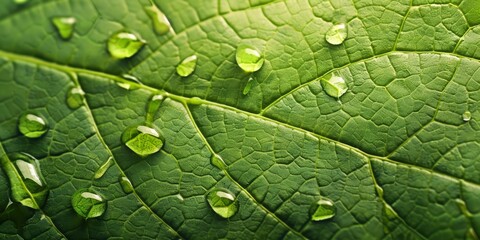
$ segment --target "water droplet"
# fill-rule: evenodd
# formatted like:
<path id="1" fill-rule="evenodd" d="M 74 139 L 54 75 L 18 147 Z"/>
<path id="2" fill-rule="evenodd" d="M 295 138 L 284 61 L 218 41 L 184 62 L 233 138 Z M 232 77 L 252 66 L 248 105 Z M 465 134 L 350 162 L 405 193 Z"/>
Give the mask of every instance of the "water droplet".
<path id="1" fill-rule="evenodd" d="M 137 83 L 140 85 L 142 85 L 141 81 L 136 77 L 132 75 L 128 74 L 122 74 L 122 77 L 127 80 Z"/>
<path id="2" fill-rule="evenodd" d="M 71 202 L 74 209 L 78 214 L 86 219 L 99 217 L 105 212 L 106 208 L 106 201 L 99 195 L 95 193 L 90 192 L 85 189 L 80 189 L 75 192 L 72 197 Z"/>
<path id="3" fill-rule="evenodd" d="M 39 116 L 32 114 L 27 113 L 20 116 L 18 126 L 19 131 L 25 136 L 29 138 L 36 138 L 40 137 L 45 134 L 48 130 L 48 125 L 45 119 Z"/>
<path id="4" fill-rule="evenodd" d="M 249 92 L 253 84 L 253 82 L 254 78 L 252 77 L 250 77 L 247 82 L 244 88 L 242 93 L 244 94 L 242 95 L 247 95 Z"/>
<path id="5" fill-rule="evenodd" d="M 194 71 L 196 67 L 197 61 L 197 57 L 195 54 L 184 59 L 176 68 L 177 74 L 183 77 L 187 77 L 191 75 Z"/>
<path id="6" fill-rule="evenodd" d="M 74 87 L 70 89 L 67 94 L 67 103 L 68 107 L 72 109 L 76 109 L 83 105 L 85 97 L 85 93 L 84 92 L 81 88 L 77 87 Z"/>
<path id="7" fill-rule="evenodd" d="M 15 0 L 13 1 L 17 4 L 23 4 L 29 1 L 30 0 Z"/>
<path id="8" fill-rule="evenodd" d="M 177 198 L 178 199 L 183 202 L 184 201 L 184 197 L 180 194 L 175 195 Z"/>
<path id="9" fill-rule="evenodd" d="M 120 32 L 113 35 L 109 38 L 107 46 L 109 52 L 112 57 L 120 59 L 129 58 L 136 54 L 146 43 L 143 39 L 132 33 L 128 32 Z"/>
<path id="10" fill-rule="evenodd" d="M 199 105 L 203 103 L 204 101 L 204 100 L 198 97 L 193 97 L 189 99 L 188 98 L 188 103 L 189 103 L 193 105 Z"/>
<path id="11" fill-rule="evenodd" d="M 348 89 L 348 87 L 345 81 L 342 77 L 331 75 L 332 76 L 328 79 L 321 79 L 321 84 L 324 90 L 328 95 L 332 97 L 339 98 L 344 94 L 345 94 Z"/>
<path id="12" fill-rule="evenodd" d="M 207 194 L 207 200 L 210 206 L 215 213 L 224 218 L 229 218 L 235 214 L 237 213 L 239 206 L 238 202 L 233 194 L 226 190 L 214 189 Z"/>
<path id="13" fill-rule="evenodd" d="M 2 166 L 9 179 L 11 191 L 11 195 L 10 196 L 13 202 L 17 202 L 29 208 L 38 209 L 44 204 L 48 195 L 48 189 L 41 173 L 37 159 L 30 155 L 25 153 L 16 153 L 10 155 L 2 154 L 1 161 Z M 3 152 L 3 147 L 1 151 Z"/>
<path id="14" fill-rule="evenodd" d="M 220 155 L 216 154 L 213 154 L 211 158 L 211 164 L 222 170 L 225 170 L 227 167 L 223 159 Z"/>
<path id="15" fill-rule="evenodd" d="M 103 165 L 99 167 L 99 169 L 95 172 L 94 177 L 94 179 L 98 179 L 104 176 L 104 175 L 109 168 L 113 165 L 114 165 L 114 162 L 112 157 L 110 157 Z"/>
<path id="16" fill-rule="evenodd" d="M 51 19 L 54 26 L 55 26 L 59 34 L 62 38 L 63 39 L 70 39 L 73 34 L 74 30 L 74 26 L 77 20 L 73 17 L 55 17 Z"/>
<path id="17" fill-rule="evenodd" d="M 120 176 L 119 179 L 120 184 L 123 190 L 126 194 L 130 193 L 134 191 L 134 189 L 130 181 L 127 177 L 123 176 Z"/>
<path id="18" fill-rule="evenodd" d="M 346 25 L 342 23 L 342 24 L 333 25 L 327 32 L 325 36 L 326 41 L 331 44 L 334 45 L 338 45 L 342 44 L 347 37 L 347 27 Z"/>
<path id="19" fill-rule="evenodd" d="M 167 33 L 172 29 L 170 23 L 168 19 L 163 12 L 161 12 L 155 5 L 151 5 L 153 6 L 145 7 L 146 14 L 147 13 L 151 19 L 153 23 L 153 27 L 156 33 L 160 35 L 163 35 Z"/>
<path id="20" fill-rule="evenodd" d="M 237 48 L 236 55 L 236 61 L 240 68 L 246 72 L 249 73 L 258 71 L 263 65 L 264 61 L 264 59 L 261 54 L 259 50 L 252 46 L 246 45 L 241 45 Z"/>
<path id="21" fill-rule="evenodd" d="M 145 157 L 157 152 L 161 149 L 164 143 L 160 134 L 156 129 L 146 126 L 140 125 L 138 126 L 132 126 L 127 128 L 123 133 L 121 138 L 123 143 L 134 152 L 140 156 Z"/>
<path id="22" fill-rule="evenodd" d="M 336 210 L 333 201 L 327 198 L 321 198 L 319 201 L 315 202 L 310 211 L 311 216 L 311 220 L 316 221 L 320 221 L 332 218 L 335 214 Z"/>
<path id="23" fill-rule="evenodd" d="M 467 111 L 465 111 L 462 116 L 463 117 L 463 121 L 467 122 L 471 120 L 472 115 L 471 112 Z"/>
<path id="24" fill-rule="evenodd" d="M 155 115 L 160 107 L 161 103 L 164 101 L 165 97 L 164 95 L 160 94 L 156 95 L 154 95 L 148 105 L 147 110 L 146 122 L 147 124 L 151 124 L 153 121 Z"/>

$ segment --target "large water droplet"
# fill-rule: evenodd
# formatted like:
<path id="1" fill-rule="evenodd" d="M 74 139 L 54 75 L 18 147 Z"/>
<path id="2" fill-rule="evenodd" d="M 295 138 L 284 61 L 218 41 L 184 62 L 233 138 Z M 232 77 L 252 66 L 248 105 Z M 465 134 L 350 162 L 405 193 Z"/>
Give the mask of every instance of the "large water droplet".
<path id="1" fill-rule="evenodd" d="M 29 138 L 36 138 L 40 137 L 45 134 L 48 130 L 48 126 L 46 120 L 43 118 L 39 116 L 32 114 L 27 113 L 20 116 L 18 126 L 19 131 L 25 136 Z"/>
<path id="2" fill-rule="evenodd" d="M 17 153 L 9 155 L 2 154 L 1 160 L 2 166 L 9 179 L 11 192 L 11 198 L 13 202 L 17 202 L 29 208 L 38 209 L 44 204 L 48 195 L 48 189 L 41 173 L 38 162 L 33 156 L 25 153 Z"/>
<path id="3" fill-rule="evenodd" d="M 345 81 L 342 77 L 331 75 L 332 76 L 328 79 L 321 79 L 321 84 L 324 90 L 328 95 L 332 97 L 339 98 L 344 94 L 345 94 L 348 89 L 348 87 Z"/>
<path id="4" fill-rule="evenodd" d="M 196 67 L 197 61 L 197 57 L 195 54 L 184 59 L 176 68 L 177 74 L 183 77 L 187 77 L 191 75 L 194 71 Z"/>
<path id="5" fill-rule="evenodd" d="M 264 61 L 264 59 L 258 49 L 252 46 L 246 45 L 241 45 L 237 47 L 236 56 L 236 61 L 240 68 L 246 72 L 250 73 L 258 71 L 263 65 Z"/>
<path id="6" fill-rule="evenodd" d="M 74 209 L 78 214 L 86 219 L 98 217 L 102 215 L 105 211 L 107 206 L 106 205 L 106 201 L 99 195 L 95 193 L 90 192 L 85 189 L 80 189 L 75 192 L 71 199 L 71 203 Z"/>
<path id="7" fill-rule="evenodd" d="M 146 122 L 147 124 L 151 124 L 153 122 L 155 114 L 156 114 L 165 98 L 166 97 L 162 94 L 157 94 L 159 95 L 154 95 L 151 99 L 150 103 L 148 104 L 147 111 Z"/>
<path id="8" fill-rule="evenodd" d="M 145 157 L 157 152 L 162 148 L 164 142 L 159 132 L 155 129 L 147 126 L 140 125 L 138 126 L 132 126 L 127 128 L 123 133 L 121 138 L 123 143 L 134 152 L 140 156 Z"/>
<path id="9" fill-rule="evenodd" d="M 471 120 L 472 115 L 471 112 L 467 111 L 465 111 L 462 116 L 463 120 L 463 121 L 467 122 Z"/>
<path id="10" fill-rule="evenodd" d="M 252 77 L 250 77 L 247 82 L 244 88 L 242 93 L 244 94 L 242 95 L 247 95 L 249 92 L 253 84 L 254 78 Z"/>
<path id="11" fill-rule="evenodd" d="M 343 43 L 347 37 L 347 26 L 344 24 L 336 24 L 338 25 L 333 25 L 327 32 L 325 36 L 326 41 L 331 44 L 334 45 L 339 45 Z"/>
<path id="12" fill-rule="evenodd" d="M 222 170 L 225 170 L 227 167 L 223 159 L 220 155 L 216 154 L 213 154 L 211 158 L 211 164 Z"/>
<path id="13" fill-rule="evenodd" d="M 112 157 L 110 157 L 103 165 L 99 167 L 99 169 L 95 172 L 94 177 L 94 179 L 98 179 L 102 177 L 103 177 L 107 170 L 113 165 L 114 165 L 114 161 Z"/>
<path id="14" fill-rule="evenodd" d="M 72 17 L 55 17 L 51 19 L 54 26 L 55 26 L 58 32 L 62 39 L 70 39 L 73 34 L 74 30 L 74 26 L 76 22 L 76 19 Z"/>
<path id="15" fill-rule="evenodd" d="M 67 103 L 68 107 L 72 109 L 76 109 L 83 105 L 84 104 L 85 94 L 83 90 L 81 88 L 77 87 L 72 87 L 67 94 Z"/>
<path id="16" fill-rule="evenodd" d="M 171 25 L 168 19 L 163 12 L 162 12 L 154 5 L 145 8 L 146 13 L 149 15 L 153 23 L 153 27 L 156 33 L 160 35 L 163 35 L 167 33 L 171 30 Z"/>
<path id="17" fill-rule="evenodd" d="M 107 46 L 109 52 L 112 57 L 120 59 L 129 58 L 136 54 L 146 43 L 143 39 L 132 33 L 128 32 L 120 32 L 113 35 L 109 38 Z"/>
<path id="18" fill-rule="evenodd" d="M 215 213 L 224 218 L 229 218 L 235 214 L 237 213 L 239 206 L 238 202 L 236 199 L 235 195 L 226 190 L 216 189 L 214 189 L 207 194 L 207 200 L 210 206 Z"/>
<path id="19" fill-rule="evenodd" d="M 321 199 L 314 203 L 310 211 L 311 216 L 311 220 L 316 221 L 320 221 L 332 218 L 335 214 L 336 210 L 333 201 L 327 198 L 321 198 Z"/>
<path id="20" fill-rule="evenodd" d="M 127 177 L 123 176 L 119 176 L 119 182 L 123 190 L 126 194 L 130 193 L 134 191 L 134 189 L 130 181 Z"/>

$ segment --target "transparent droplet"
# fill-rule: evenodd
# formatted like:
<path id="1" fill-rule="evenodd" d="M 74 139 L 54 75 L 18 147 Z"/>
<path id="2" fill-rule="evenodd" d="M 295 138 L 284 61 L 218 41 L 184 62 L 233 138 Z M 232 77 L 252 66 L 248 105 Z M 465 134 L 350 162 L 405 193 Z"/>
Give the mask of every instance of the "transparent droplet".
<path id="1" fill-rule="evenodd" d="M 161 12 L 155 5 L 151 5 L 153 6 L 145 7 L 145 10 L 147 14 L 151 18 L 153 25 L 154 30 L 157 34 L 162 35 L 163 35 L 171 31 L 171 25 L 168 19 L 163 12 Z"/>
<path id="2" fill-rule="evenodd" d="M 7 175 L 10 183 L 10 188 L 11 192 L 10 197 L 13 202 L 17 202 L 27 207 L 34 209 L 38 209 L 43 206 L 48 195 L 48 189 L 39 167 L 38 160 L 26 153 L 17 153 L 6 156 L 2 155 L 1 159 L 2 167 Z"/>
<path id="3" fill-rule="evenodd" d="M 73 35 L 75 23 L 76 23 L 76 19 L 73 17 L 55 17 L 51 19 L 54 26 L 55 26 L 58 32 L 62 39 L 69 39 Z"/>
<path id="4" fill-rule="evenodd" d="M 78 214 L 86 219 L 99 217 L 105 212 L 106 208 L 106 202 L 100 195 L 91 192 L 85 189 L 80 189 L 75 192 L 72 197 L 71 202 L 72 206 L 77 213 Z"/>
<path id="5" fill-rule="evenodd" d="M 223 159 L 220 155 L 216 154 L 213 154 L 211 158 L 211 164 L 222 170 L 225 170 L 227 167 Z"/>
<path id="6" fill-rule="evenodd" d="M 345 81 L 342 77 L 331 75 L 331 77 L 327 79 L 321 79 L 321 84 L 324 90 L 328 95 L 332 97 L 339 98 L 344 94 L 345 94 L 348 89 L 348 87 Z"/>
<path id="7" fill-rule="evenodd" d="M 320 221 L 324 220 L 329 219 L 335 216 L 336 210 L 333 201 L 327 198 L 321 198 L 321 199 L 314 203 L 310 211 L 311 216 L 311 220 L 316 221 Z"/>
<path id="8" fill-rule="evenodd" d="M 107 45 L 109 53 L 112 57 L 120 59 L 129 58 L 136 54 L 146 43 L 146 42 L 135 34 L 128 32 L 121 32 L 113 34 L 109 39 Z"/>
<path id="9" fill-rule="evenodd" d="M 204 101 L 204 100 L 198 97 L 193 97 L 189 99 L 188 98 L 188 103 L 194 105 L 199 105 L 203 103 Z"/>
<path id="10" fill-rule="evenodd" d="M 236 214 L 238 210 L 239 206 L 238 202 L 236 199 L 235 195 L 226 190 L 216 189 L 214 189 L 207 194 L 207 200 L 210 206 L 215 213 L 224 218 L 229 218 Z"/>
<path id="11" fill-rule="evenodd" d="M 195 54 L 184 59 L 176 68 L 177 74 L 183 77 L 187 77 L 191 75 L 194 71 L 196 67 L 197 61 L 197 57 Z"/>
<path id="12" fill-rule="evenodd" d="M 122 74 L 122 76 L 123 78 L 132 82 L 138 83 L 138 84 L 142 85 L 141 81 L 135 76 L 128 74 Z"/>
<path id="13" fill-rule="evenodd" d="M 48 125 L 45 119 L 39 116 L 32 114 L 28 113 L 20 116 L 18 126 L 19 131 L 25 136 L 29 138 L 36 138 L 40 137 L 45 134 L 48 130 Z"/>
<path id="14" fill-rule="evenodd" d="M 104 164 L 100 166 L 98 170 L 96 171 L 94 175 L 94 179 L 98 179 L 104 176 L 104 175 L 111 166 L 114 165 L 114 161 L 112 157 L 110 157 Z"/>
<path id="15" fill-rule="evenodd" d="M 130 193 L 134 191 L 134 189 L 130 181 L 127 177 L 123 176 L 120 176 L 119 178 L 119 182 L 123 190 L 126 194 Z"/>
<path id="16" fill-rule="evenodd" d="M 74 87 L 70 89 L 67 94 L 67 103 L 68 107 L 72 109 L 76 109 L 78 108 L 84 104 L 85 94 L 83 90 L 81 88 L 77 87 Z"/>
<path id="17" fill-rule="evenodd" d="M 160 134 L 156 129 L 147 126 L 141 125 L 136 126 L 132 126 L 127 128 L 123 133 L 121 138 L 123 143 L 134 152 L 140 156 L 145 157 L 157 152 L 162 148 L 164 142 Z"/>
<path id="18" fill-rule="evenodd" d="M 462 116 L 463 120 L 463 121 L 467 122 L 471 120 L 472 115 L 471 112 L 467 111 L 465 111 Z"/>
<path id="19" fill-rule="evenodd" d="M 161 105 L 165 98 L 166 97 L 162 94 L 157 94 L 159 95 L 154 95 L 151 99 L 148 105 L 147 110 L 146 122 L 147 124 L 151 124 L 153 122 L 155 114 L 157 113 Z"/>
<path id="20" fill-rule="evenodd" d="M 242 95 L 247 95 L 249 92 L 253 84 L 253 82 L 254 78 L 252 77 L 250 77 L 247 82 L 244 88 L 242 93 L 244 94 Z"/>
<path id="21" fill-rule="evenodd" d="M 342 23 L 342 24 L 333 25 L 327 32 L 325 36 L 326 41 L 331 44 L 334 45 L 339 45 L 343 43 L 347 37 L 347 27 L 346 25 Z"/>
<path id="22" fill-rule="evenodd" d="M 236 55 L 236 61 L 239 67 L 246 72 L 249 73 L 258 71 L 263 65 L 264 61 L 263 57 L 258 49 L 252 46 L 246 45 L 241 45 L 237 48 Z"/>

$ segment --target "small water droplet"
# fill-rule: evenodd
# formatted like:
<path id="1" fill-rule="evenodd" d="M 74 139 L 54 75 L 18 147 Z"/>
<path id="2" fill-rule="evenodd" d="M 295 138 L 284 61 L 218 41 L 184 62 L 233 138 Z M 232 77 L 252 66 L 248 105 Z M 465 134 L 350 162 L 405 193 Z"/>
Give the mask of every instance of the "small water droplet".
<path id="1" fill-rule="evenodd" d="M 19 4 L 23 4 L 29 1 L 30 0 L 14 0 L 14 3 Z"/>
<path id="2" fill-rule="evenodd" d="M 62 39 L 69 39 L 73 35 L 75 23 L 76 23 L 76 19 L 73 17 L 55 17 L 51 19 L 54 26 L 55 26 L 58 32 Z"/>
<path id="3" fill-rule="evenodd" d="M 236 199 L 235 195 L 226 190 L 216 189 L 214 189 L 207 194 L 207 200 L 210 206 L 214 212 L 223 218 L 229 218 L 236 214 L 238 210 L 239 206 L 238 202 Z"/>
<path id="4" fill-rule="evenodd" d="M 111 166 L 114 165 L 114 162 L 112 157 L 109 157 L 107 161 L 101 166 L 99 168 L 95 173 L 94 175 L 94 179 L 98 179 L 104 176 L 104 175 Z"/>
<path id="5" fill-rule="evenodd" d="M 336 210 L 333 201 L 327 198 L 321 198 L 321 199 L 316 202 L 315 202 L 310 211 L 311 216 L 311 220 L 316 221 L 320 221 L 324 220 L 329 219 L 335 216 Z"/>
<path id="6" fill-rule="evenodd" d="M 129 58 L 136 54 L 146 43 L 146 42 L 135 34 L 128 32 L 121 32 L 113 34 L 109 39 L 107 45 L 109 53 L 113 57 L 119 59 Z"/>
<path id="7" fill-rule="evenodd" d="M 147 126 L 141 125 L 133 126 L 127 128 L 123 133 L 121 139 L 124 144 L 134 152 L 140 156 L 145 157 L 157 152 L 162 148 L 164 142 L 159 132 L 155 129 Z"/>
<path id="8" fill-rule="evenodd" d="M 204 101 L 204 100 L 198 97 L 193 97 L 189 99 L 188 98 L 188 103 L 194 105 L 199 105 L 203 103 Z"/>
<path id="9" fill-rule="evenodd" d="M 177 74 L 183 77 L 187 77 L 191 75 L 194 71 L 196 67 L 197 61 L 197 57 L 195 54 L 184 59 L 176 68 Z"/>
<path id="10" fill-rule="evenodd" d="M 123 190 L 126 194 L 133 192 L 134 190 L 133 186 L 128 178 L 124 176 L 119 176 L 119 181 L 121 186 Z"/>
<path id="11" fill-rule="evenodd" d="M 249 73 L 258 71 L 263 65 L 264 61 L 263 57 L 258 49 L 252 46 L 248 45 L 241 45 L 237 47 L 236 56 L 236 61 L 239 67 L 246 72 Z"/>
<path id="12" fill-rule="evenodd" d="M 145 10 L 147 14 L 151 18 L 153 25 L 154 30 L 157 34 L 162 35 L 166 34 L 172 30 L 171 25 L 168 19 L 163 12 L 162 12 L 154 5 L 146 7 L 145 6 Z"/>
<path id="13" fill-rule="evenodd" d="M 153 123 L 154 118 L 155 114 L 156 114 L 165 98 L 166 97 L 162 94 L 157 94 L 152 97 L 148 105 L 147 110 L 146 123 L 149 124 Z"/>
<path id="14" fill-rule="evenodd" d="M 79 189 L 72 195 L 71 203 L 74 209 L 78 214 L 86 219 L 99 217 L 105 212 L 106 208 L 106 202 L 100 195 L 91 192 L 85 189 Z"/>
<path id="15" fill-rule="evenodd" d="M 48 125 L 45 119 L 39 116 L 32 114 L 28 113 L 20 116 L 18 126 L 19 131 L 25 136 L 29 138 L 36 138 L 40 137 L 45 134 L 48 130 Z"/>
<path id="16" fill-rule="evenodd" d="M 134 82 L 140 85 L 142 85 L 141 81 L 135 76 L 128 74 L 122 74 L 122 77 L 127 80 Z"/>
<path id="17" fill-rule="evenodd" d="M 223 159 L 220 155 L 216 154 L 213 154 L 211 158 L 211 164 L 222 170 L 225 170 L 227 167 Z"/>
<path id="18" fill-rule="evenodd" d="M 321 84 L 324 90 L 328 95 L 332 97 L 339 98 L 344 94 L 345 94 L 348 89 L 348 87 L 345 81 L 342 77 L 331 75 L 332 76 L 328 79 L 321 79 Z"/>
<path id="19" fill-rule="evenodd" d="M 70 89 L 67 94 L 67 103 L 68 107 L 72 109 L 76 109 L 83 105 L 85 97 L 85 93 L 84 92 L 81 88 L 77 87 L 74 87 Z"/>
<path id="20" fill-rule="evenodd" d="M 472 115 L 471 112 L 467 111 L 465 111 L 462 116 L 463 117 L 463 121 L 467 122 L 471 120 Z"/>
<path id="21" fill-rule="evenodd" d="M 250 77 L 247 82 L 244 88 L 242 93 L 244 94 L 242 95 L 247 95 L 249 92 L 253 84 L 253 82 L 254 78 L 252 77 Z"/>
<path id="22" fill-rule="evenodd" d="M 346 25 L 342 23 L 342 24 L 333 25 L 327 32 L 325 36 L 326 41 L 331 44 L 334 45 L 339 45 L 343 43 L 347 37 L 347 27 Z"/>
<path id="23" fill-rule="evenodd" d="M 44 204 L 48 195 L 48 189 L 41 173 L 37 158 L 25 153 L 15 153 L 7 156 L 3 153 L 1 159 L 2 166 L 9 179 L 11 192 L 10 196 L 13 202 L 17 202 L 29 208 L 38 209 Z"/>
<path id="24" fill-rule="evenodd" d="M 181 201 L 184 201 L 184 199 L 182 195 L 180 194 L 176 194 L 178 195 L 174 195 Z"/>

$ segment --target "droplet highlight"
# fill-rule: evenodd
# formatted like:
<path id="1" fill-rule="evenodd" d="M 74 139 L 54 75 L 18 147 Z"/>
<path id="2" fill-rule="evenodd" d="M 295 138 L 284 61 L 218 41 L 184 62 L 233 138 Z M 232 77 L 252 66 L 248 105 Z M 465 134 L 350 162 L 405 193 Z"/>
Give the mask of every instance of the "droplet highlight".
<path id="1" fill-rule="evenodd" d="M 48 130 L 48 126 L 46 120 L 40 116 L 28 113 L 20 116 L 18 126 L 19 131 L 25 136 L 29 138 L 38 138 L 45 134 Z"/>
<path id="2" fill-rule="evenodd" d="M 471 120 L 472 115 L 471 112 L 467 111 L 465 111 L 462 116 L 463 120 L 463 121 L 467 122 Z"/>
<path id="3" fill-rule="evenodd" d="M 259 50 L 253 46 L 247 45 L 241 45 L 237 48 L 236 55 L 236 61 L 239 67 L 244 71 L 248 73 L 256 72 L 257 71 L 262 67 L 264 63 L 264 59 Z"/>
<path id="4" fill-rule="evenodd" d="M 213 154 L 211 158 L 211 164 L 222 170 L 224 170 L 228 167 L 227 166 L 223 159 L 220 155 L 216 154 Z"/>
<path id="5" fill-rule="evenodd" d="M 339 98 L 344 95 L 347 91 L 348 87 L 345 81 L 342 77 L 331 75 L 332 76 L 328 79 L 321 79 L 321 84 L 325 92 L 330 96 L 335 98 Z"/>
<path id="6" fill-rule="evenodd" d="M 67 103 L 68 107 L 72 109 L 76 109 L 83 105 L 84 104 L 85 94 L 85 93 L 81 88 L 77 87 L 74 87 L 70 89 L 67 94 Z"/>
<path id="7" fill-rule="evenodd" d="M 226 190 L 218 189 L 214 189 L 207 194 L 207 201 L 212 210 L 222 218 L 230 218 L 238 212 L 239 205 L 236 199 L 235 195 Z"/>
<path id="8" fill-rule="evenodd" d="M 333 25 L 327 32 L 325 36 L 326 41 L 330 44 L 335 45 L 339 45 L 343 43 L 347 37 L 347 27 L 346 25 L 342 23 L 342 24 Z"/>
<path id="9" fill-rule="evenodd" d="M 179 76 L 183 77 L 187 77 L 191 75 L 194 71 L 196 67 L 197 61 L 197 56 L 195 55 L 193 55 L 186 58 L 177 66 L 176 71 Z"/>
<path id="10" fill-rule="evenodd" d="M 72 37 L 74 31 L 74 27 L 76 23 L 76 19 L 73 17 L 54 17 L 53 19 L 52 17 L 52 22 L 59 34 L 62 39 L 66 40 Z"/>
<path id="11" fill-rule="evenodd" d="M 135 34 L 128 32 L 120 32 L 116 33 L 109 38 L 107 45 L 108 51 L 112 57 L 119 59 L 129 58 L 136 54 L 146 43 L 145 41 Z"/>
<path id="12" fill-rule="evenodd" d="M 128 178 L 124 176 L 119 176 L 119 182 L 121 186 L 123 191 L 127 194 L 133 192 L 134 190 L 133 186 Z"/>
<path id="13" fill-rule="evenodd" d="M 14 0 L 14 3 L 19 4 L 23 4 L 29 1 L 30 0 Z"/>
<path id="14" fill-rule="evenodd" d="M 95 172 L 94 177 L 94 179 L 98 179 L 104 176 L 107 171 L 110 167 L 114 165 L 114 161 L 112 157 L 109 157 L 107 161 L 99 167 L 99 169 Z"/>
<path id="15" fill-rule="evenodd" d="M 105 212 L 107 205 L 105 200 L 99 195 L 91 192 L 85 189 L 80 189 L 75 192 L 72 197 L 71 202 L 72 206 L 77 214 L 78 214 L 86 219 L 99 217 Z"/>
<path id="16" fill-rule="evenodd" d="M 316 221 L 321 221 L 329 219 L 334 217 L 335 216 L 336 210 L 333 201 L 327 198 L 321 198 L 321 199 L 314 203 L 310 211 L 311 216 L 311 220 Z"/>
<path id="17" fill-rule="evenodd" d="M 153 123 L 155 115 L 158 111 L 161 105 L 165 98 L 166 97 L 162 94 L 157 94 L 152 97 L 148 105 L 147 110 L 146 123 L 149 124 Z"/>
<path id="18" fill-rule="evenodd" d="M 127 128 L 123 133 L 121 139 L 124 144 L 130 149 L 138 155 L 142 157 L 146 157 L 150 155 L 159 151 L 163 147 L 164 142 L 160 134 L 156 129 L 147 126 L 141 125 L 136 126 L 132 126 Z"/>
<path id="19" fill-rule="evenodd" d="M 172 30 L 171 25 L 168 19 L 163 12 L 161 12 L 155 5 L 151 5 L 153 6 L 145 7 L 145 10 L 147 14 L 151 19 L 153 24 L 153 28 L 155 32 L 159 35 L 163 35 L 166 34 Z"/>

